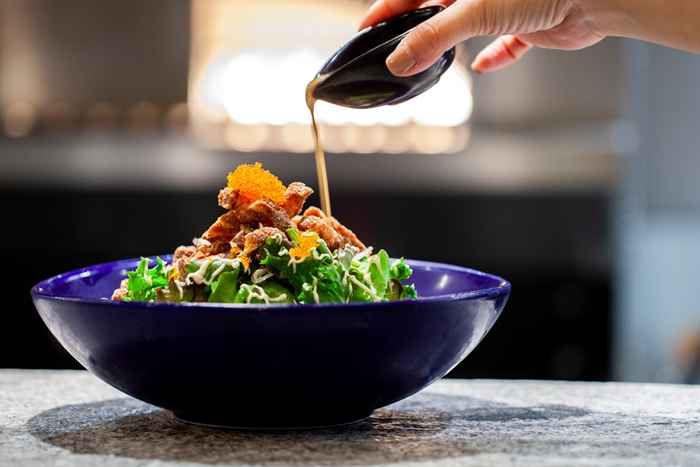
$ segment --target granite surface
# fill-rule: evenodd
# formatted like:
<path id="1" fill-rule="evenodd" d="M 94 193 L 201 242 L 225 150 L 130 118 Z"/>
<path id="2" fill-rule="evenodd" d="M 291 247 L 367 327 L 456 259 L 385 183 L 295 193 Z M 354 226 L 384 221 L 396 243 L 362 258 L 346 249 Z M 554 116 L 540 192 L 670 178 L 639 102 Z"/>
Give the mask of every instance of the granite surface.
<path id="1" fill-rule="evenodd" d="M 628 466 L 659 465 L 700 466 L 700 387 L 641 384 L 543 382 L 526 381 L 443 380 L 412 398 L 376 412 L 369 420 L 341 428 L 291 432 L 240 432 L 209 429 L 178 423 L 171 414 L 125 396 L 85 372 L 0 370 L 0 466 L 28 467 L 43 466 L 102 466 L 240 465 L 457 466 Z"/>

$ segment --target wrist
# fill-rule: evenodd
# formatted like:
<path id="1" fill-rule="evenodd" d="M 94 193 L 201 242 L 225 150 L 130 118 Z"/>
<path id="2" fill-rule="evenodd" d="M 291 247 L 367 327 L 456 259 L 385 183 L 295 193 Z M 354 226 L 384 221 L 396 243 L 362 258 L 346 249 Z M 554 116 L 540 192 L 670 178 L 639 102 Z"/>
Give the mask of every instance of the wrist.
<path id="1" fill-rule="evenodd" d="M 574 5 L 584 13 L 586 20 L 597 33 L 602 37 L 612 36 L 627 37 L 637 37 L 641 29 L 641 24 L 640 17 L 643 13 L 637 10 L 631 3 L 647 3 L 643 1 L 615 0 L 574 0 Z"/>
<path id="2" fill-rule="evenodd" d="M 652 0 L 573 0 L 578 3 L 598 32 L 604 36 L 614 36 L 632 38 L 653 42 L 668 46 L 696 52 L 700 52 L 700 34 L 697 21 L 700 16 L 700 0 L 674 0 L 670 1 Z"/>

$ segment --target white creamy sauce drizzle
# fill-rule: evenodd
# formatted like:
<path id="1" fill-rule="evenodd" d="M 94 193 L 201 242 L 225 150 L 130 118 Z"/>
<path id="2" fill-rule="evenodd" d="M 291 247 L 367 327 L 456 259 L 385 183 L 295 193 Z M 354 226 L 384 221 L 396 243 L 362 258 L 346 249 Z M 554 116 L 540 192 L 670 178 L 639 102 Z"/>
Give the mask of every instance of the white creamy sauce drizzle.
<path id="1" fill-rule="evenodd" d="M 381 271 L 381 262 L 379 256 L 369 257 L 369 263 L 371 264 L 375 264 Z"/>
<path id="2" fill-rule="evenodd" d="M 227 265 L 226 263 L 222 262 L 220 266 L 213 272 L 210 279 L 210 283 L 214 281 L 216 277 L 223 272 Z"/>
<path id="3" fill-rule="evenodd" d="M 257 284 L 261 283 L 275 275 L 270 271 L 265 268 L 260 268 L 253 272 L 251 276 L 251 281 L 253 284 Z"/>
<path id="4" fill-rule="evenodd" d="M 359 280 L 355 277 L 351 275 L 350 276 L 350 280 L 361 289 L 367 293 L 371 297 L 373 301 L 380 301 L 380 298 L 378 297 L 376 292 L 373 287 L 371 288 Z"/>
<path id="5" fill-rule="evenodd" d="M 330 254 L 326 253 L 320 254 L 318 251 L 317 247 L 312 250 L 312 254 L 313 258 L 319 261 L 320 261 L 326 258 L 332 260 L 332 256 Z"/>
<path id="6" fill-rule="evenodd" d="M 220 258 L 215 258 L 215 260 L 222 263 L 213 271 L 209 279 L 206 279 L 205 274 L 212 261 L 212 260 L 203 261 L 197 270 L 186 275 L 184 281 L 178 280 L 173 281 L 178 289 L 181 300 L 184 295 L 183 287 L 194 284 L 199 285 L 203 284 L 208 285 L 215 281 L 218 276 L 225 270 L 226 266 L 230 266 L 236 268 L 240 266 L 240 260 L 236 259 Z"/>
<path id="7" fill-rule="evenodd" d="M 303 260 L 303 259 L 298 260 L 293 257 L 290 256 L 290 260 L 289 260 L 287 265 L 292 268 L 293 273 L 296 273 L 296 265 L 304 261 Z"/>
<path id="8" fill-rule="evenodd" d="M 286 237 L 280 232 L 276 232 L 271 235 L 268 238 L 276 239 L 277 240 L 281 243 L 283 243 L 286 239 Z"/>
<path id="9" fill-rule="evenodd" d="M 312 289 L 311 288 L 311 293 L 314 297 L 314 302 L 319 303 L 321 303 L 321 300 L 318 295 L 318 279 L 314 277 L 314 285 Z"/>
<path id="10" fill-rule="evenodd" d="M 249 293 L 246 299 L 246 303 L 249 304 L 255 299 L 262 300 L 266 304 L 274 303 L 283 302 L 287 300 L 287 294 L 283 293 L 276 297 L 271 297 L 267 294 L 263 288 L 257 285 L 245 285 L 242 287 L 249 289 Z"/>
<path id="11" fill-rule="evenodd" d="M 276 303 L 281 303 L 286 301 L 287 299 L 287 295 L 286 293 L 282 293 L 276 297 L 268 297 L 269 302 Z"/>
<path id="12" fill-rule="evenodd" d="M 210 261 L 203 261 L 197 271 L 187 274 L 185 282 L 188 283 L 194 282 L 196 284 L 200 284 L 204 282 L 205 278 L 204 276 L 210 264 Z"/>
<path id="13" fill-rule="evenodd" d="M 352 282 L 349 281 L 350 273 L 346 270 L 343 275 L 342 282 L 343 286 L 348 289 L 348 293 L 346 299 L 346 303 L 349 303 L 351 298 L 353 294 L 353 291 Z"/>
<path id="14" fill-rule="evenodd" d="M 211 246 L 211 244 L 208 240 L 201 238 L 193 238 L 192 243 L 195 247 L 204 246 Z"/>
<path id="15" fill-rule="evenodd" d="M 175 280 L 174 283 L 176 286 L 178 290 L 181 301 L 182 300 L 184 296 L 184 290 L 182 285 L 179 280 Z"/>
<path id="16" fill-rule="evenodd" d="M 373 251 L 373 247 L 369 247 L 367 248 L 356 255 L 355 255 L 353 259 L 358 260 L 371 255 Z"/>

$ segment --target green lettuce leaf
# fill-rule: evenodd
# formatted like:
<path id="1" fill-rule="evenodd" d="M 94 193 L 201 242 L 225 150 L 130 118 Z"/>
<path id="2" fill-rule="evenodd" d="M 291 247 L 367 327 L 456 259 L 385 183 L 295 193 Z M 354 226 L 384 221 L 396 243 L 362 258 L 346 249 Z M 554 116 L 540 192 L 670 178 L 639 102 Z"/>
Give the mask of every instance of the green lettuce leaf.
<path id="1" fill-rule="evenodd" d="M 232 270 L 234 271 L 223 272 L 217 277 L 216 281 L 211 284 L 211 292 L 208 298 L 208 302 L 227 303 L 234 303 L 238 289 L 238 281 L 239 269 Z"/>
<path id="2" fill-rule="evenodd" d="M 168 280 L 165 262 L 159 257 L 156 257 L 156 267 L 149 269 L 149 265 L 151 261 L 149 258 L 141 258 L 136 270 L 127 273 L 128 280 L 127 285 L 128 292 L 127 296 L 122 299 L 125 301 L 154 301 L 157 297 L 157 291 L 168 286 Z"/>
<path id="3" fill-rule="evenodd" d="M 414 284 L 409 284 L 407 285 L 402 285 L 402 288 L 401 293 L 399 299 L 403 300 L 406 299 L 416 299 L 418 298 L 418 294 Z"/>
<path id="4" fill-rule="evenodd" d="M 317 303 L 316 299 L 318 299 L 318 303 L 343 303 L 347 301 L 348 291 L 343 283 L 342 276 L 342 268 L 337 264 L 323 264 L 318 267 L 310 271 L 311 279 L 302 284 L 300 293 L 297 296 L 297 300 L 301 303 Z"/>
<path id="5" fill-rule="evenodd" d="M 371 282 L 378 297 L 384 297 L 385 293 L 386 293 L 390 278 L 390 260 L 386 251 L 382 249 L 376 254 L 371 256 L 369 262 L 369 273 Z"/>
<path id="6" fill-rule="evenodd" d="M 294 303 L 293 294 L 288 288 L 275 281 L 269 280 L 257 285 L 249 284 L 242 284 L 235 298 L 235 303 L 241 303 L 264 304 L 268 302 L 271 304 Z M 259 295 L 265 295 L 268 297 L 267 301 Z"/>
<path id="7" fill-rule="evenodd" d="M 391 278 L 400 281 L 410 278 L 413 272 L 409 265 L 405 261 L 402 257 L 401 259 L 394 261 L 390 269 L 390 274 Z"/>

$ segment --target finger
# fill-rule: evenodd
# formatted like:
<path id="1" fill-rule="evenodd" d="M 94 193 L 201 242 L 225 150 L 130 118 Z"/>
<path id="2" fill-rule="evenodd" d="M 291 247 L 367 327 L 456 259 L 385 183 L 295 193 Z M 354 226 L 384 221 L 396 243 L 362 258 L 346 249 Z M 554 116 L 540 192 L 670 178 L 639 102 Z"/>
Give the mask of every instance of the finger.
<path id="1" fill-rule="evenodd" d="M 414 9 L 440 5 L 446 8 L 457 0 L 378 0 L 371 5 L 361 22 L 359 28 L 360 30 L 397 15 Z"/>
<path id="2" fill-rule="evenodd" d="M 471 66 L 474 71 L 481 72 L 487 72 L 499 70 L 517 61 L 533 47 L 533 46 L 518 36 L 510 35 L 505 35 L 500 37 L 490 44 L 477 55 Z"/>
<path id="3" fill-rule="evenodd" d="M 394 52 L 387 58 L 386 65 L 395 76 L 409 76 L 423 71 L 436 61 L 443 52 L 463 40 L 473 35 L 474 20 L 470 10 L 472 2 L 461 2 L 453 5 L 415 27 L 399 44 Z"/>
<path id="4" fill-rule="evenodd" d="M 383 20 L 397 15 L 404 12 L 417 8 L 425 0 L 376 0 L 369 8 L 364 18 L 361 20 L 359 28 L 360 30 L 373 25 Z"/>

